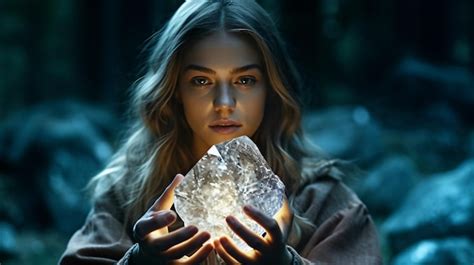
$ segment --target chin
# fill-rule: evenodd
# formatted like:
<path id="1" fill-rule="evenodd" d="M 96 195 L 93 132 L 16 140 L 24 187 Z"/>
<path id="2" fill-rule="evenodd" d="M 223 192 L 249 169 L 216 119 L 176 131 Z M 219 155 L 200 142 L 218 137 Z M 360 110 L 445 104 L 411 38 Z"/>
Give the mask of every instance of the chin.
<path id="1" fill-rule="evenodd" d="M 209 141 L 209 146 L 215 145 L 241 136 L 245 134 L 232 134 L 230 135 L 222 135 L 215 137 L 211 138 L 213 139 Z"/>

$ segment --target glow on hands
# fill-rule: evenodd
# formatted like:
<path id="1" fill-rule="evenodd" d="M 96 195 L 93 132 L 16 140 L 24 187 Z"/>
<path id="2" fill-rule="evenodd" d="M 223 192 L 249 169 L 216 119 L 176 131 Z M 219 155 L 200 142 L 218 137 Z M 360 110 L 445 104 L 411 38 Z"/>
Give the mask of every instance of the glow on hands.
<path id="1" fill-rule="evenodd" d="M 135 238 L 139 243 L 139 255 L 136 259 L 138 264 L 144 263 L 189 264 L 195 264 L 204 260 L 213 249 L 212 244 L 204 244 L 210 237 L 209 232 L 199 232 L 195 226 L 189 226 L 183 227 L 171 232 L 168 231 L 168 227 L 176 221 L 176 213 L 170 210 L 173 203 L 174 194 L 174 190 L 178 184 L 182 181 L 183 176 L 178 174 L 171 183 L 153 205 L 135 224 L 133 229 Z"/>
<path id="2" fill-rule="evenodd" d="M 236 218 L 230 215 L 226 219 L 228 226 L 245 242 L 254 249 L 250 251 L 244 251 L 238 248 L 234 242 L 228 237 L 224 236 L 214 241 L 214 248 L 221 258 L 228 264 L 236 264 L 240 263 L 245 264 L 290 264 L 292 257 L 286 246 L 286 240 L 285 235 L 287 234 L 288 226 L 291 222 L 292 213 L 285 198 L 282 208 L 275 216 L 275 219 L 263 213 L 254 207 L 248 205 L 244 207 L 244 213 L 259 224 L 266 232 L 266 236 L 261 236 L 256 234 Z"/>

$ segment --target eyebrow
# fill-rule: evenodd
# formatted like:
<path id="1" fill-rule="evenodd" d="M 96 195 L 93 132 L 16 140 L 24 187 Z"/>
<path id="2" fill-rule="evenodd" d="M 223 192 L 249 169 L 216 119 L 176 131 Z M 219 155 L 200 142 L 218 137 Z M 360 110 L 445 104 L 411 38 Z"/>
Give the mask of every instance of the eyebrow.
<path id="1" fill-rule="evenodd" d="M 247 71 L 253 69 L 257 69 L 261 72 L 263 72 L 263 71 L 262 67 L 258 64 L 250 64 L 241 67 L 235 68 L 230 71 L 231 74 L 235 74 Z M 217 73 L 213 70 L 209 68 L 202 66 L 194 64 L 190 64 L 185 67 L 184 72 L 191 70 L 194 70 L 204 72 L 210 74 L 215 74 Z"/>

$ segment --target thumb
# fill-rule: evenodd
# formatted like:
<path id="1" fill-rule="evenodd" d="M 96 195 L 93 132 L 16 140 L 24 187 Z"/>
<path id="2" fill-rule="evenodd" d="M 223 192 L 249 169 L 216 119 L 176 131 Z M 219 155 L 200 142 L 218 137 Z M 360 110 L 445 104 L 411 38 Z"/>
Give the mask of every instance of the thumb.
<path id="1" fill-rule="evenodd" d="M 282 234 L 286 241 L 286 239 L 288 235 L 289 227 L 292 223 L 293 213 L 289 204 L 288 200 L 285 195 L 284 197 L 282 206 L 279 210 L 274 216 L 274 218 L 277 222 L 282 232 Z"/>
<path id="2" fill-rule="evenodd" d="M 177 174 L 173 180 L 167 187 L 162 194 L 155 202 L 151 208 L 152 210 L 156 211 L 165 210 L 169 210 L 173 204 L 174 198 L 174 192 L 175 188 L 179 185 L 184 178 L 185 177 L 181 174 Z"/>

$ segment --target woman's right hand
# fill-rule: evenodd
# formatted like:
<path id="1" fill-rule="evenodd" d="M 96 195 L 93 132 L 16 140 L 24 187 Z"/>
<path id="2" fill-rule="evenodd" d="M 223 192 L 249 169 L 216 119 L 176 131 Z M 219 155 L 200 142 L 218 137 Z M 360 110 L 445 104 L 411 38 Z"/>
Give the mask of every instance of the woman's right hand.
<path id="1" fill-rule="evenodd" d="M 173 203 L 174 194 L 174 190 L 184 177 L 179 173 L 153 205 L 135 224 L 133 230 L 134 236 L 138 243 L 138 250 L 134 251 L 131 258 L 132 264 L 196 264 L 204 260 L 213 249 L 212 244 L 204 244 L 210 237 L 210 233 L 203 231 L 199 232 L 196 226 L 189 226 L 183 227 L 171 232 L 168 231 L 168 227 L 175 222 L 177 217 L 175 212 L 170 210 Z"/>

